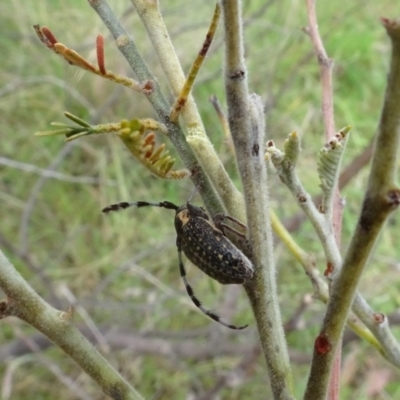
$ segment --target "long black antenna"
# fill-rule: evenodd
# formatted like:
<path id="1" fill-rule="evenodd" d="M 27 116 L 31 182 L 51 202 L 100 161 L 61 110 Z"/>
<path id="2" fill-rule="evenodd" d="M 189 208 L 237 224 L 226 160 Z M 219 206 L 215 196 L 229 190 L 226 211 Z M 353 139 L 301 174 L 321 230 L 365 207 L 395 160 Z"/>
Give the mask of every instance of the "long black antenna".
<path id="1" fill-rule="evenodd" d="M 152 206 L 158 207 L 175 210 L 176 211 L 179 207 L 172 203 L 167 201 L 157 202 L 152 202 L 138 201 L 136 202 L 122 202 L 110 205 L 106 207 L 102 210 L 103 213 L 107 213 L 113 211 L 117 211 L 125 209 L 131 207 L 135 206 L 139 208 L 141 207 Z"/>

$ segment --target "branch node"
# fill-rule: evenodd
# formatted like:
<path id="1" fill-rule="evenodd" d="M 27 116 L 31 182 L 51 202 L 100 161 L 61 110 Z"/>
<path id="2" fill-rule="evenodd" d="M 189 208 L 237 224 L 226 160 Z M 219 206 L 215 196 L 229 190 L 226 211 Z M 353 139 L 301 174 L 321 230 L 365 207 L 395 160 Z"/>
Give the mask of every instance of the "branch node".
<path id="1" fill-rule="evenodd" d="M 318 354 L 323 355 L 324 355 L 330 352 L 332 348 L 332 346 L 330 342 L 325 334 L 321 334 L 316 338 L 315 343 L 315 349 Z"/>
<path id="2" fill-rule="evenodd" d="M 400 189 L 396 188 L 389 190 L 389 191 L 386 197 L 387 203 L 389 206 L 391 210 L 393 210 L 399 207 L 400 203 Z"/>
<path id="3" fill-rule="evenodd" d="M 70 321 L 73 319 L 75 312 L 75 307 L 72 305 L 71 304 L 66 312 L 60 312 L 60 319 L 61 319 L 65 321 Z"/>

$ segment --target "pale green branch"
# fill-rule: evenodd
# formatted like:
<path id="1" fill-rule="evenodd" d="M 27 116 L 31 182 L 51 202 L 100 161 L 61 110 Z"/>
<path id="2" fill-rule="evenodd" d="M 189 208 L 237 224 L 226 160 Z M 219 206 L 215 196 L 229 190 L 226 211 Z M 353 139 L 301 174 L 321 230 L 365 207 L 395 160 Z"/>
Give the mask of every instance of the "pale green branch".
<path id="1" fill-rule="evenodd" d="M 29 285 L 15 269 L 0 250 L 0 286 L 8 298 L 0 303 L 0 319 L 9 316 L 15 316 L 30 324 L 56 344 L 69 356 L 90 376 L 95 380 L 102 389 L 104 393 L 113 399 L 130 400 L 142 400 L 141 395 L 121 377 L 118 373 L 98 352 L 73 324 L 73 309 L 66 312 L 55 309 L 43 300 Z"/>

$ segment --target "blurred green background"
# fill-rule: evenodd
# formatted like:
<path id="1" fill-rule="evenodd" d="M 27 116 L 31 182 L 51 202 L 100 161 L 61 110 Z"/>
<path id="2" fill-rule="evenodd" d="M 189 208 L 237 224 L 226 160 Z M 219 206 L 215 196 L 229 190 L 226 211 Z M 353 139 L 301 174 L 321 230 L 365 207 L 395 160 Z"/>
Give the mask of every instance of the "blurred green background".
<path id="1" fill-rule="evenodd" d="M 31 285 L 49 302 L 62 310 L 75 303 L 76 322 L 108 359 L 147 399 L 269 399 L 264 360 L 259 354 L 257 334 L 248 301 L 240 287 L 222 287 L 188 264 L 189 280 L 201 301 L 226 319 L 251 325 L 245 331 L 233 332 L 209 320 L 193 306 L 179 277 L 172 212 L 158 208 L 134 209 L 104 217 L 102 207 L 121 200 L 170 201 L 183 204 L 193 188 L 190 181 L 162 181 L 152 176 L 131 157 L 120 141 L 110 136 L 86 137 L 66 145 L 61 137 L 37 139 L 32 133 L 48 129 L 51 121 L 64 121 L 63 112 L 67 110 L 94 123 L 114 122 L 126 118 L 155 116 L 145 97 L 71 66 L 44 47 L 36 37 L 31 25 L 47 25 L 59 40 L 94 62 L 96 34 L 105 35 L 107 68 L 132 77 L 131 71 L 99 18 L 85 0 L 44 0 L 33 2 L 14 0 L 0 3 L 0 97 L 1 141 L 0 154 L 1 248 Z M 245 44 L 250 88 L 265 99 L 269 137 L 280 147 L 289 132 L 296 130 L 302 138 L 303 153 L 298 169 L 304 184 L 313 196 L 319 193 L 315 156 L 323 143 L 318 66 L 308 37 L 300 30 L 307 22 L 303 1 L 244 1 Z M 334 79 L 336 127 L 353 125 L 343 164 L 347 165 L 368 146 L 376 129 L 383 97 L 390 52 L 389 43 L 378 17 L 400 17 L 400 5 L 391 0 L 333 1 L 319 3 L 319 26 L 328 54 L 335 59 Z M 3 399 L 105 399 L 100 390 L 63 352 L 42 340 L 42 336 L 20 321 L 10 318 L 0 322 L 0 374 Z M 291 329 L 287 334 L 298 396 L 304 391 L 314 339 L 326 307 L 310 298 L 312 287 L 304 272 L 277 239 L 275 247 L 283 319 Z M 347 334 L 343 352 L 342 399 L 392 399 L 400 397 L 399 372 L 367 345 Z M 400 219 L 397 211 L 389 221 L 361 283 L 361 290 L 375 310 L 393 316 L 393 331 L 399 338 L 399 314 L 400 258 L 397 240 Z M 214 93 L 225 106 L 222 75 L 223 41 L 220 28 L 193 91 L 207 130 L 230 175 L 240 188 L 240 181 L 215 111 L 208 99 Z M 215 2 L 162 0 L 160 5 L 183 68 L 187 72 L 202 44 Z M 132 35 L 169 98 L 173 100 L 145 31 L 128 0 L 110 4 Z M 342 191 L 346 204 L 344 213 L 342 247 L 344 252 L 357 219 L 369 168 L 363 168 Z M 300 212 L 287 190 L 272 173 L 270 181 L 272 208 L 287 223 Z M 321 273 L 325 269 L 322 249 L 310 224 L 304 221 L 292 234 L 306 251 L 314 255 Z"/>

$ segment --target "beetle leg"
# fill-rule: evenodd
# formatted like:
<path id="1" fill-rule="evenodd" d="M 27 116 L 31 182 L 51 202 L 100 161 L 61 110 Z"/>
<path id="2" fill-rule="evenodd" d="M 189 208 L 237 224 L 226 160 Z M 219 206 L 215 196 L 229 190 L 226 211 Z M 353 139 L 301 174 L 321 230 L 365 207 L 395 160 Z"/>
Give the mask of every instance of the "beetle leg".
<path id="1" fill-rule="evenodd" d="M 182 252 L 178 247 L 178 254 L 180 273 L 183 281 L 185 285 L 186 290 L 189 296 L 193 302 L 202 312 L 215 321 L 231 329 L 238 330 L 244 329 L 249 325 L 240 326 L 236 326 L 225 322 L 216 314 L 209 310 L 205 308 L 197 297 L 196 297 L 192 288 L 188 282 L 186 277 L 186 273 L 183 262 L 182 257 Z"/>

